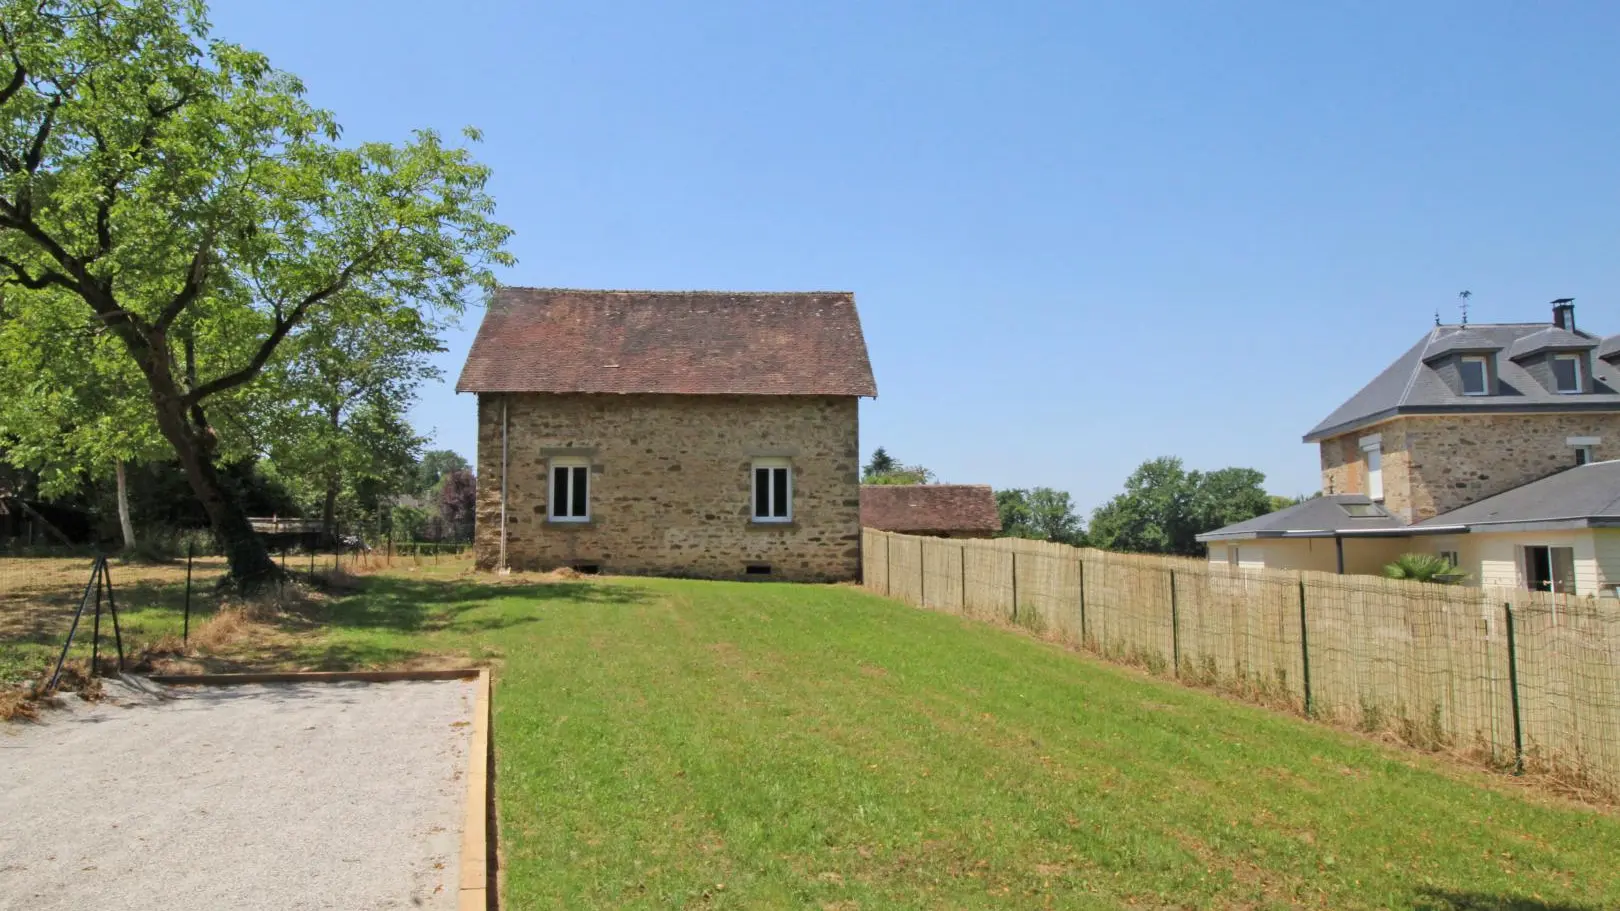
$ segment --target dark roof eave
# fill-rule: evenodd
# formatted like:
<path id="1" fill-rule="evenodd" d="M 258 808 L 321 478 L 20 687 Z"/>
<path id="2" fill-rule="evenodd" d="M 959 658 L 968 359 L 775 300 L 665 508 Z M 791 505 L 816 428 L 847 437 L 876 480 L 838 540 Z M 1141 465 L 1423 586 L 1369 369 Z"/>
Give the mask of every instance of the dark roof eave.
<path id="1" fill-rule="evenodd" d="M 1194 539 L 1200 542 L 1235 540 L 1272 539 L 1354 538 L 1363 537 L 1399 537 L 1465 533 L 1469 530 L 1467 526 L 1457 525 L 1453 526 L 1403 526 L 1391 528 L 1347 529 L 1307 529 L 1272 531 L 1250 531 L 1230 533 L 1212 532 L 1196 535 Z"/>
<path id="2" fill-rule="evenodd" d="M 1620 411 L 1620 401 L 1580 401 L 1573 395 L 1570 401 L 1513 403 L 1476 403 L 1415 406 L 1398 406 L 1325 428 L 1314 429 L 1302 437 L 1302 442 L 1311 443 L 1337 436 L 1399 416 L 1410 415 L 1440 415 L 1482 413 L 1565 412 L 1574 411 L 1585 412 Z"/>

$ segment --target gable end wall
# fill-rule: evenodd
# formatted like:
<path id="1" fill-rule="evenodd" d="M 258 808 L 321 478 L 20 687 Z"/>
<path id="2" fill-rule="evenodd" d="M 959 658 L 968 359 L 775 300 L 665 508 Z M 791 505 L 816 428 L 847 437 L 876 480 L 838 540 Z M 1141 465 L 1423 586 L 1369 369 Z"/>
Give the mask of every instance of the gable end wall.
<path id="1" fill-rule="evenodd" d="M 859 567 L 858 399 L 844 396 L 737 396 L 509 394 L 508 405 L 507 564 L 515 570 L 547 570 L 566 565 L 594 564 L 607 573 L 736 578 L 752 563 L 770 564 L 773 578 L 806 581 L 854 579 Z M 478 496 L 476 550 L 479 568 L 496 569 L 500 553 L 501 458 L 501 394 L 479 395 Z M 583 525 L 547 522 L 548 459 L 559 451 L 588 452 L 591 463 L 591 521 Z M 793 465 L 793 522 L 789 526 L 755 524 L 750 520 L 751 462 L 759 456 L 789 456 Z"/>

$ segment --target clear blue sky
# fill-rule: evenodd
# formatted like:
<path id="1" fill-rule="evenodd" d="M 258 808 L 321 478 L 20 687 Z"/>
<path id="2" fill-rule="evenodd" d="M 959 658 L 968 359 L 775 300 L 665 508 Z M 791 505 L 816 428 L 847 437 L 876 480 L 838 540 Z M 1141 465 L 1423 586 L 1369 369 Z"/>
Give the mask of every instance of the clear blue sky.
<path id="1" fill-rule="evenodd" d="M 1582 328 L 1620 333 L 1620 54 L 1620 4 L 1358 3 L 1354 11 L 1297 3 L 615 2 L 552 3 L 400 0 L 231 0 L 214 6 L 216 33 L 260 50 L 306 81 L 313 101 L 335 111 L 351 139 L 403 139 L 413 127 L 482 127 L 501 219 L 517 229 L 508 284 L 669 289 L 844 289 L 856 291 L 881 396 L 862 405 L 862 444 L 935 469 L 944 481 L 1067 488 L 1086 511 L 1107 499 L 1142 459 L 1175 453 L 1193 467 L 1256 466 L 1277 494 L 1317 489 L 1317 455 L 1298 438 L 1432 326 L 1434 310 L 1455 322 L 1458 290 L 1472 289 L 1475 322 L 1547 320 L 1549 299 L 1575 295 Z M 448 339 L 444 385 L 427 389 L 414 416 L 442 445 L 473 456 L 474 402 L 451 389 L 481 312 Z"/>

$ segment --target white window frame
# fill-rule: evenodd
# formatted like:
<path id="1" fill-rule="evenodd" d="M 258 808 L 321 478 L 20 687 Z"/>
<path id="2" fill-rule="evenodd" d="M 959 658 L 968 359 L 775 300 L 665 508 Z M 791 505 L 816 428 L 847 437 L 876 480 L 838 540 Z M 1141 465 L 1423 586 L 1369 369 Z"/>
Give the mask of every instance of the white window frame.
<path id="1" fill-rule="evenodd" d="M 1490 368 L 1489 359 L 1483 356 L 1465 356 L 1460 359 L 1459 370 L 1459 377 L 1464 395 L 1475 396 L 1484 396 L 1490 394 Z M 1472 363 L 1480 364 L 1481 386 L 1478 391 L 1469 391 L 1466 375 L 1460 366 Z"/>
<path id="2" fill-rule="evenodd" d="M 591 520 L 592 483 L 591 478 L 591 461 L 588 457 L 559 456 L 548 459 L 546 476 L 547 506 L 547 520 L 553 523 L 585 523 Z M 585 511 L 583 515 L 573 515 L 574 485 L 580 476 L 581 468 L 585 479 Z M 560 504 L 556 495 L 556 473 L 559 468 L 569 469 L 568 496 Z M 559 506 L 564 507 L 560 515 Z"/>
<path id="3" fill-rule="evenodd" d="M 1566 437 L 1566 444 L 1575 449 L 1575 462 L 1577 466 L 1589 464 L 1595 461 L 1595 447 L 1603 442 L 1601 437 L 1579 436 Z"/>
<path id="4" fill-rule="evenodd" d="M 1584 388 L 1581 364 L 1582 358 L 1577 355 L 1554 355 L 1549 366 L 1553 376 L 1555 391 L 1560 394 L 1581 394 Z M 1566 389 L 1559 387 L 1556 366 L 1558 361 L 1567 361 L 1573 364 L 1574 388 Z"/>
<path id="5" fill-rule="evenodd" d="M 1382 469 L 1382 457 L 1381 434 L 1374 434 L 1360 440 L 1367 480 L 1367 489 L 1366 494 L 1370 500 L 1380 503 L 1384 500 L 1384 491 Z"/>
<path id="6" fill-rule="evenodd" d="M 793 506 L 795 482 L 792 460 L 788 458 L 772 457 L 753 459 L 750 468 L 750 487 L 749 512 L 752 522 L 762 524 L 784 524 L 793 522 Z M 777 516 L 776 487 L 773 473 L 777 470 L 786 471 L 786 489 L 787 501 L 782 515 Z M 759 493 L 758 486 L 760 469 L 773 472 L 766 492 L 767 500 L 767 515 L 759 515 L 757 508 Z"/>
<path id="7" fill-rule="evenodd" d="M 1229 568 L 1235 569 L 1240 567 L 1241 563 L 1240 545 L 1227 545 L 1227 560 Z"/>

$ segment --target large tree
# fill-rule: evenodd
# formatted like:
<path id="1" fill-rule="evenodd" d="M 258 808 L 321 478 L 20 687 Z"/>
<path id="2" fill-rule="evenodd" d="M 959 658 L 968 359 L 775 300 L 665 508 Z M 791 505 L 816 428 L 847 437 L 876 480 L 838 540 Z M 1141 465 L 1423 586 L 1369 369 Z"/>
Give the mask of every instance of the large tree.
<path id="1" fill-rule="evenodd" d="M 998 536 L 1026 538 L 1082 546 L 1087 542 L 1081 518 L 1075 513 L 1069 493 L 1044 486 L 1031 489 L 1004 489 L 995 492 L 1002 529 Z"/>
<path id="2" fill-rule="evenodd" d="M 1206 473 L 1185 470 L 1180 458 L 1162 457 L 1145 462 L 1126 480 L 1125 491 L 1094 511 L 1090 527 L 1090 542 L 1095 546 L 1114 550 L 1195 556 L 1203 551 L 1195 535 L 1271 511 L 1270 499 L 1263 489 L 1264 474 L 1249 468 L 1228 468 Z"/>
<path id="3" fill-rule="evenodd" d="M 884 447 L 878 447 L 874 452 L 871 460 L 863 469 L 862 483 L 876 485 L 909 485 L 934 483 L 935 473 L 921 465 L 908 465 L 901 463 L 888 454 Z"/>
<path id="4" fill-rule="evenodd" d="M 138 373 L 155 425 L 174 452 L 228 554 L 233 577 L 245 586 L 273 576 L 277 570 L 219 472 L 220 434 L 209 415 L 219 404 L 247 394 L 322 313 L 342 311 L 357 321 L 390 321 L 406 311 L 459 312 L 467 292 L 494 282 L 488 266 L 511 261 L 502 248 L 509 231 L 492 221 L 486 168 L 428 131 L 403 144 L 367 143 L 344 147 L 333 116 L 306 103 L 300 81 L 271 67 L 262 55 L 210 38 L 201 0 L 0 0 L 0 268 L 7 310 L 70 304 L 84 331 L 112 336 Z"/>

